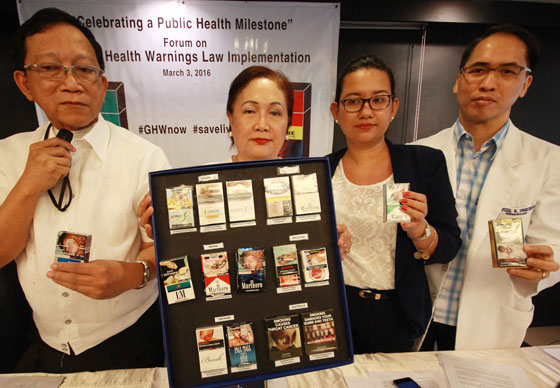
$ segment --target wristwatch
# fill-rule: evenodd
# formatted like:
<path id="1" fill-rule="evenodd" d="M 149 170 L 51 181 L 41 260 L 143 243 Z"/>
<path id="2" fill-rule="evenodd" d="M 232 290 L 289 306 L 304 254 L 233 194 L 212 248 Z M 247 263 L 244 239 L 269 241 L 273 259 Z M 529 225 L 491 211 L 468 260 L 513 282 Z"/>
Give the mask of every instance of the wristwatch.
<path id="1" fill-rule="evenodd" d="M 147 261 L 141 260 L 139 260 L 136 262 L 142 264 L 144 268 L 143 275 L 143 282 L 139 287 L 138 285 L 137 289 L 140 289 L 144 287 L 150 279 L 151 275 L 151 272 L 150 267 Z"/>
<path id="2" fill-rule="evenodd" d="M 413 241 L 421 241 L 425 240 L 431 236 L 431 229 L 429 224 L 426 220 L 426 227 L 423 235 L 419 236 L 421 237 L 414 238 L 409 235 L 409 238 Z"/>

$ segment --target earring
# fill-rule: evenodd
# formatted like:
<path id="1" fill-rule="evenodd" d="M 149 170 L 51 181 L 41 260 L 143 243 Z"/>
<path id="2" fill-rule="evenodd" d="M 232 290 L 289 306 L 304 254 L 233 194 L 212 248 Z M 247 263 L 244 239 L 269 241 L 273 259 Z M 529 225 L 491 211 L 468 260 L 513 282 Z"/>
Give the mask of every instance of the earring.
<path id="1" fill-rule="evenodd" d="M 233 137 L 231 129 L 229 132 L 228 130 L 228 135 L 231 139 Z"/>
<path id="2" fill-rule="evenodd" d="M 335 119 L 335 123 L 338 124 L 339 123 L 337 119 Z"/>
<path id="3" fill-rule="evenodd" d="M 393 121 L 394 117 L 393 115 L 391 118 L 391 121 Z"/>
<path id="4" fill-rule="evenodd" d="M 286 134 L 285 140 L 290 140 L 290 135 L 288 134 Z"/>

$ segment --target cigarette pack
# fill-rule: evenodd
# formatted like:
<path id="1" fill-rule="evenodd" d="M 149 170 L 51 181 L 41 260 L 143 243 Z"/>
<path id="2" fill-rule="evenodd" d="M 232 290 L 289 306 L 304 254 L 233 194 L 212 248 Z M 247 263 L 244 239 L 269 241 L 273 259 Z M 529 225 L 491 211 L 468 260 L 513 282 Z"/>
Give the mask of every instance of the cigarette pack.
<path id="1" fill-rule="evenodd" d="M 252 180 L 240 180 L 236 181 L 226 181 L 226 189 L 228 201 L 228 209 L 230 222 L 250 221 L 255 219 L 255 214 L 252 184 Z"/>
<path id="2" fill-rule="evenodd" d="M 276 361 L 276 366 L 300 362 L 300 357 L 303 353 L 302 348 L 300 332 L 300 322 L 299 315 L 295 314 L 265 319 L 265 325 L 267 332 L 269 355 L 271 361 Z"/>
<path id="3" fill-rule="evenodd" d="M 229 272 L 229 267 L 227 253 L 226 251 L 203 254 L 201 256 L 202 267 L 204 274 L 204 278 L 206 298 L 207 301 L 214 300 L 231 298 L 231 286 Z"/>
<path id="4" fill-rule="evenodd" d="M 220 324 L 215 326 L 205 327 L 196 329 L 196 336 L 198 349 L 199 361 L 201 377 L 204 378 L 227 374 L 228 373 L 223 328 Z"/>
<path id="5" fill-rule="evenodd" d="M 304 277 L 307 286 L 316 285 L 328 285 L 329 273 L 327 259 L 327 253 L 325 248 L 301 250 L 300 253 Z"/>
<path id="6" fill-rule="evenodd" d="M 296 215 L 312 214 L 321 212 L 320 200 L 317 181 L 317 175 L 315 173 L 305 175 L 303 174 L 291 176 L 294 197 L 295 211 Z"/>
<path id="7" fill-rule="evenodd" d="M 492 255 L 492 263 L 494 268 L 505 268 L 520 267 L 524 268 L 528 267 L 526 263 L 527 256 L 523 248 L 524 242 L 524 238 L 522 222 L 520 218 L 504 218 L 506 219 L 489 220 L 489 232 Z"/>
<path id="8" fill-rule="evenodd" d="M 264 182 L 266 206 L 268 218 L 293 216 L 293 212 L 289 177 L 285 176 L 279 177 L 266 178 L 262 181 Z"/>
<path id="9" fill-rule="evenodd" d="M 273 251 L 275 262 L 277 282 L 279 288 L 278 292 L 299 291 L 301 290 L 301 284 L 297 254 L 297 249 L 295 244 L 287 244 L 289 245 L 275 246 L 273 247 Z"/>
<path id="10" fill-rule="evenodd" d="M 383 188 L 384 188 L 384 222 L 410 222 L 410 216 L 402 211 L 400 206 L 401 206 L 400 200 L 403 198 L 403 194 L 405 191 L 409 191 L 409 183 L 386 183 Z"/>
<path id="11" fill-rule="evenodd" d="M 337 348 L 337 343 L 335 327 L 332 309 L 319 311 L 302 313 L 302 317 L 304 333 L 304 340 L 305 352 L 309 355 L 311 360 L 322 358 L 334 357 L 334 352 Z"/>
<path id="12" fill-rule="evenodd" d="M 255 344 L 252 323 L 243 323 L 234 325 L 227 326 L 227 336 L 231 369 L 231 373 L 257 369 L 257 362 Z"/>
<path id="13" fill-rule="evenodd" d="M 221 224 L 225 223 L 225 211 L 223 189 L 221 182 L 214 182 L 212 183 L 206 183 L 196 184 L 196 190 L 198 206 L 199 218 L 201 226 L 208 225 Z"/>
<path id="14" fill-rule="evenodd" d="M 245 292 L 265 291 L 266 262 L 263 248 L 239 248 L 237 251 L 237 268 L 238 270 L 237 285 L 238 290 Z"/>
<path id="15" fill-rule="evenodd" d="M 64 231 L 57 232 L 57 243 L 55 249 L 55 262 L 68 262 L 87 263 L 89 259 L 92 236 L 87 234 L 82 234 Z"/>
<path id="16" fill-rule="evenodd" d="M 170 231 L 176 230 L 193 228 L 195 226 L 194 222 L 193 199 L 193 186 L 185 185 L 174 187 L 166 188 L 167 206 Z"/>
<path id="17" fill-rule="evenodd" d="M 185 301 L 195 299 L 194 289 L 192 283 L 190 270 L 187 255 L 167 260 L 160 261 L 159 265 L 160 269 L 160 273 L 165 289 L 168 303 L 171 304 Z"/>

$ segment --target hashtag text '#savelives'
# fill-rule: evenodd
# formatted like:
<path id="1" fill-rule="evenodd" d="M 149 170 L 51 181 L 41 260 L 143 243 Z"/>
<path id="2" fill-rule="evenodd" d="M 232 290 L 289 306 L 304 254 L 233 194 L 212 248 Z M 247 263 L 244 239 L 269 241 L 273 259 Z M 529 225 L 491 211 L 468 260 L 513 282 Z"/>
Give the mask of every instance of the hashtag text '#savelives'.
<path id="1" fill-rule="evenodd" d="M 229 129 L 229 126 L 225 124 L 211 125 L 200 125 L 194 124 L 193 127 L 193 133 L 196 134 L 224 134 L 228 133 Z"/>

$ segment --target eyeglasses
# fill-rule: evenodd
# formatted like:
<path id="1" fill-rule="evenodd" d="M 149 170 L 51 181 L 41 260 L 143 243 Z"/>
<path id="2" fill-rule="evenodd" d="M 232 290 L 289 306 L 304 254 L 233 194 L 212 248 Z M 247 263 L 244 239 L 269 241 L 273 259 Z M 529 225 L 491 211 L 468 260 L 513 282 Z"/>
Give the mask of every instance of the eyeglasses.
<path id="1" fill-rule="evenodd" d="M 491 67 L 483 65 L 474 65 L 463 67 L 461 71 L 466 79 L 472 81 L 476 80 L 480 80 L 486 77 L 491 71 L 495 71 L 497 77 L 504 80 L 511 80 L 517 78 L 522 71 L 532 72 L 533 71 L 529 68 L 518 65 L 512 64 L 508 64 L 506 65 L 502 65 L 495 67 Z"/>
<path id="2" fill-rule="evenodd" d="M 347 112 L 350 113 L 358 112 L 362 110 L 366 101 L 368 102 L 369 106 L 372 110 L 382 110 L 387 108 L 394 97 L 394 95 L 375 95 L 369 98 L 351 98 L 345 99 L 340 101 Z"/>
<path id="3" fill-rule="evenodd" d="M 24 71 L 33 70 L 37 72 L 39 76 L 46 79 L 59 80 L 63 79 L 66 75 L 66 70 L 71 70 L 74 77 L 79 80 L 93 82 L 97 80 L 105 71 L 93 65 L 80 64 L 71 66 L 65 66 L 59 63 L 50 63 L 44 62 L 24 66 Z"/>

